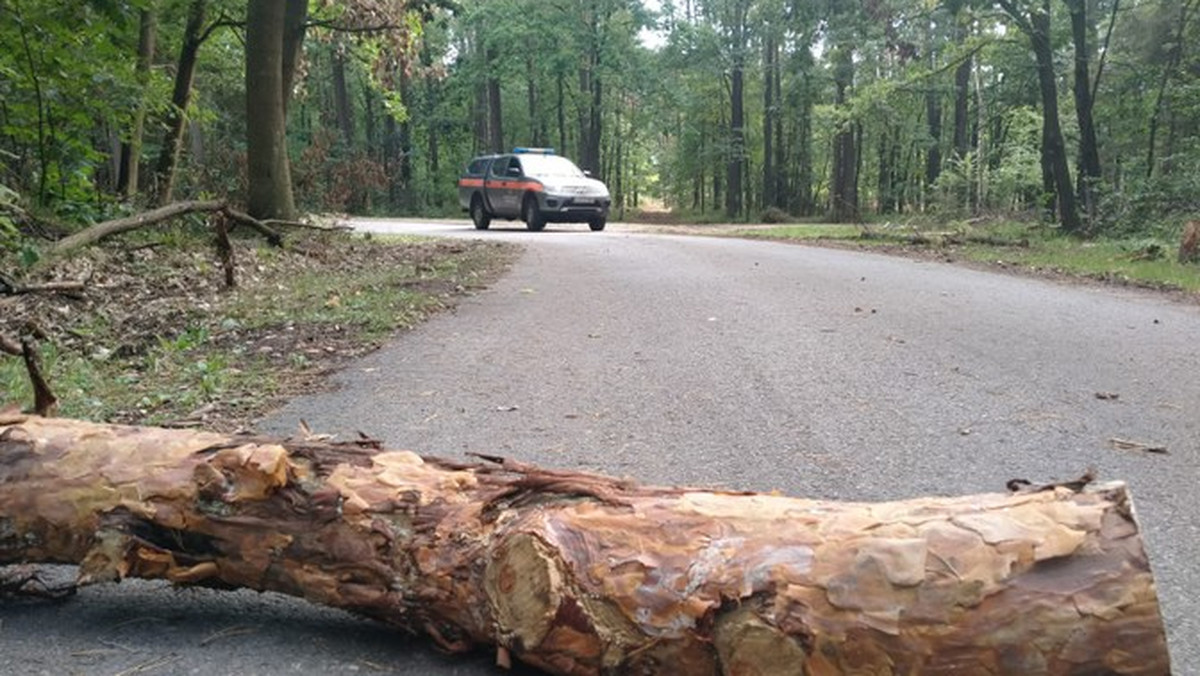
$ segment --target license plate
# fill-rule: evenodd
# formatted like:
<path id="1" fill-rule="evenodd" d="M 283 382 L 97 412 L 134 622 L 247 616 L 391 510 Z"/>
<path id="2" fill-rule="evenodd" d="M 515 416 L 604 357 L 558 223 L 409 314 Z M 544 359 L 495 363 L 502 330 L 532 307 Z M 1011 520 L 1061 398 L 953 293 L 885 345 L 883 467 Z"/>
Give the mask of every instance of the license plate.
<path id="1" fill-rule="evenodd" d="M 575 204 L 582 205 L 591 205 L 595 203 L 595 200 L 587 198 L 576 198 L 574 201 Z"/>

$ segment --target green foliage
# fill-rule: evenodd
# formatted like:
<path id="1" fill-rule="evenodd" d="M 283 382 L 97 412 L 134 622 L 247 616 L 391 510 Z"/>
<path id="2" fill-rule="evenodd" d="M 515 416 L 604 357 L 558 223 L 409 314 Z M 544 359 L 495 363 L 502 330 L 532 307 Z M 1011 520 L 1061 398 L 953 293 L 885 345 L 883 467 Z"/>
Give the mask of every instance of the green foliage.
<path id="1" fill-rule="evenodd" d="M 600 131 L 598 173 L 611 187 L 619 211 L 651 196 L 684 213 L 722 211 L 730 162 L 738 160 L 745 178 L 745 214 L 766 214 L 768 206 L 801 216 L 826 209 L 833 179 L 833 137 L 843 129 L 854 135 L 859 206 L 865 214 L 920 213 L 948 216 L 1030 212 L 1041 202 L 1041 102 L 1028 42 L 1015 19 L 973 0 L 799 3 L 782 0 L 695 0 L 691 2 L 470 0 L 455 3 L 313 2 L 302 62 L 289 109 L 288 145 L 299 202 L 309 211 L 457 214 L 454 180 L 465 161 L 487 148 L 489 82 L 499 88 L 504 145 L 547 145 L 580 160 L 592 129 Z M 151 174 L 190 0 L 92 0 L 80 3 L 0 0 L 0 182 L 26 197 L 30 208 L 76 223 L 94 222 L 138 208 L 115 196 L 115 148 L 131 135 L 132 111 L 148 110 L 142 176 Z M 1088 231 L 1118 235 L 1165 229 L 1200 210 L 1196 180 L 1200 146 L 1200 21 L 1181 22 L 1193 0 L 1158 0 L 1122 6 L 1098 74 L 1102 44 L 1116 0 L 1087 3 L 1096 122 L 1100 130 L 1102 178 L 1091 186 L 1097 198 Z M 241 196 L 245 190 L 244 45 L 234 29 L 205 31 L 177 195 Z M 1072 40 L 1065 3 L 1053 2 L 1050 16 L 1066 155 L 1074 162 L 1079 137 L 1072 95 Z M 158 51 L 149 81 L 141 82 L 134 71 L 140 11 L 153 8 L 159 19 Z M 730 129 L 733 64 L 745 65 L 744 127 Z M 245 9 L 240 0 L 209 0 L 209 25 L 219 17 L 237 20 Z M 15 248 L 12 217 L 0 213 L 0 249 Z M 776 44 L 778 69 L 772 70 L 766 49 Z M 766 158 L 768 130 L 775 146 Z M 1016 0 L 1019 17 L 1029 4 Z M 955 81 L 962 62 L 966 80 Z"/>
<path id="2" fill-rule="evenodd" d="M 6 103 L 0 111 L 0 135 L 10 147 L 18 149 L 13 160 L 6 162 L 15 189 L 33 198 L 35 205 L 55 205 L 63 202 L 85 204 L 95 200 L 95 176 L 104 169 L 106 153 L 95 141 L 97 133 L 105 129 L 121 129 L 138 96 L 131 55 L 121 48 L 136 42 L 137 24 L 135 6 L 106 6 L 100 3 L 13 2 L 0 6 L 0 65 L 0 99 Z"/>

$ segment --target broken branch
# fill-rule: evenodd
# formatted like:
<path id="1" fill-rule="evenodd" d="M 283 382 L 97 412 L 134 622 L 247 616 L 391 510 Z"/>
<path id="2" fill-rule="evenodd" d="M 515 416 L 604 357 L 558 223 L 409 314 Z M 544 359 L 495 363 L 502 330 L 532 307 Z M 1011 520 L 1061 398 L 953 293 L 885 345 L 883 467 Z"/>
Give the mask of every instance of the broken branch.
<path id="1" fill-rule="evenodd" d="M 34 410 L 39 416 L 52 416 L 56 408 L 58 401 L 41 372 L 40 365 L 40 358 L 32 339 L 26 338 L 21 340 L 21 352 L 35 397 Z"/>
<path id="2" fill-rule="evenodd" d="M 282 235 L 256 219 L 231 207 L 224 200 L 207 200 L 178 202 L 133 216 L 106 221 L 87 228 L 55 243 L 51 250 L 52 254 L 59 254 L 94 243 L 111 236 L 155 224 L 191 213 L 222 212 L 236 222 L 248 225 L 264 235 L 273 246 L 282 244 Z"/>
<path id="3" fill-rule="evenodd" d="M 1132 450 L 1157 454 L 1169 454 L 1167 447 L 1162 445 L 1142 442 L 1113 437 L 1108 442 L 1115 448 L 1121 450 Z"/>

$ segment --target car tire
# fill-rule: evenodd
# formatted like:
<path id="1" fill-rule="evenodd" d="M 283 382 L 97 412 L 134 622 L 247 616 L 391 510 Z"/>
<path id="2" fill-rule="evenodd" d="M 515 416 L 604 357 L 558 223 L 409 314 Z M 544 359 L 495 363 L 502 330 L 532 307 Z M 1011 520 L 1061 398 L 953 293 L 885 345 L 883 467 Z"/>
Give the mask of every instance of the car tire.
<path id="1" fill-rule="evenodd" d="M 491 217 L 484 206 L 482 198 L 479 194 L 475 194 L 472 199 L 470 206 L 470 213 L 474 226 L 478 230 L 486 230 L 490 227 Z"/>
<path id="2" fill-rule="evenodd" d="M 598 218 L 592 219 L 588 222 L 591 231 L 598 232 L 604 230 L 606 225 L 606 219 L 602 217 Z"/>
<path id="3" fill-rule="evenodd" d="M 527 195 L 524 200 L 522 208 L 522 216 L 527 226 L 528 230 L 536 232 L 545 229 L 546 221 L 543 215 L 538 208 L 536 196 L 531 195 Z"/>

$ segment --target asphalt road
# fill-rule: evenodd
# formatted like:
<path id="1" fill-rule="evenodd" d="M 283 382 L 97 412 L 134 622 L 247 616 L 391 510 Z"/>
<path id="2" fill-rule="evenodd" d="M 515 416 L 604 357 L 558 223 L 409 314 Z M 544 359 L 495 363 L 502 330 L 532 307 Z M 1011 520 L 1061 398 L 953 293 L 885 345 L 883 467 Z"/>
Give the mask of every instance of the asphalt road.
<path id="1" fill-rule="evenodd" d="M 297 400 L 262 423 L 263 430 L 288 433 L 303 419 L 317 431 L 349 436 L 361 430 L 394 446 L 447 457 L 478 450 L 546 465 L 628 475 L 650 483 L 728 486 L 828 499 L 871 500 L 998 491 L 1013 477 L 1038 481 L 1074 478 L 1088 468 L 1131 484 L 1158 581 L 1177 674 L 1200 674 L 1200 528 L 1200 376 L 1200 307 L 1140 292 L 1056 283 L 866 253 L 726 239 L 639 234 L 617 226 L 598 234 L 579 226 L 553 226 L 538 234 L 503 227 L 477 234 L 464 223 L 363 222 L 369 230 L 510 239 L 528 247 L 512 271 L 494 286 L 344 371 L 338 391 Z M 66 603 L 24 602 L 0 606 L 0 674 L 278 674 L 307 673 L 494 674 L 487 655 L 453 659 L 369 623 L 273 595 L 164 589 L 148 582 L 88 588 Z M 1169 456 L 1114 449 L 1114 437 L 1167 446 Z"/>

